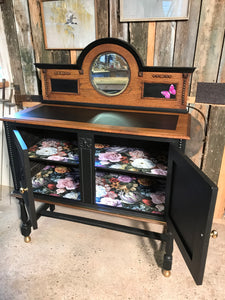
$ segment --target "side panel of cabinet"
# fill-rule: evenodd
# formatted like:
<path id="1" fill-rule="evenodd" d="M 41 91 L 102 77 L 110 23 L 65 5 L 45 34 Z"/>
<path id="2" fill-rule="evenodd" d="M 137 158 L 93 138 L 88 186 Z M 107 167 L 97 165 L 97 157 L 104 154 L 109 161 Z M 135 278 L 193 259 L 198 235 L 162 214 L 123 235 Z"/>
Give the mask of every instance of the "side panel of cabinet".
<path id="1" fill-rule="evenodd" d="M 167 203 L 166 216 L 169 229 L 173 234 L 176 242 L 181 252 L 192 275 L 197 284 L 202 284 L 203 277 L 206 259 L 215 203 L 216 200 L 217 188 L 213 182 L 198 168 L 194 164 L 189 158 L 184 155 L 178 150 L 171 145 L 169 155 L 168 175 L 167 188 Z"/>
<path id="2" fill-rule="evenodd" d="M 20 185 L 22 196 L 25 202 L 29 217 L 32 225 L 35 230 L 37 227 L 37 221 L 35 209 L 34 200 L 31 182 L 30 165 L 28 155 L 28 151 L 27 147 L 20 134 L 18 130 L 13 130 L 15 144 L 18 152 L 18 157 L 13 158 L 16 160 L 19 160 L 20 170 Z"/>

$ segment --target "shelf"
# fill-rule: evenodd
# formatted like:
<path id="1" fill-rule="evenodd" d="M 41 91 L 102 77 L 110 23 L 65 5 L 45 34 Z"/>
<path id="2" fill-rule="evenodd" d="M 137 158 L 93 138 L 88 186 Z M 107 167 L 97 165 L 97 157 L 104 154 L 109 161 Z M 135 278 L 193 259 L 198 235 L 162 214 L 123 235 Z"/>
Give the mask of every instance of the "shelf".
<path id="1" fill-rule="evenodd" d="M 80 193 L 79 174 L 77 170 L 73 168 L 69 168 L 64 166 L 57 166 L 47 165 L 40 171 L 36 175 L 32 177 L 32 185 L 34 193 L 42 194 L 51 196 L 67 198 L 67 199 L 80 200 Z"/>
<path id="2" fill-rule="evenodd" d="M 164 151 L 158 151 L 153 149 L 152 151 L 147 151 L 141 148 L 128 147 L 102 144 L 95 144 L 95 167 L 99 168 L 119 170 L 127 171 L 131 172 L 144 174 L 149 175 L 154 175 L 167 176 L 167 153 Z"/>
<path id="3" fill-rule="evenodd" d="M 74 144 L 64 140 L 55 139 L 51 138 L 44 138 L 46 139 L 42 139 L 37 143 L 28 149 L 28 154 L 30 159 L 46 160 L 74 164 L 78 164 L 79 162 L 79 158 L 77 145 Z"/>
<path id="4" fill-rule="evenodd" d="M 165 181 L 153 178 L 147 177 L 140 177 L 140 178 L 132 176 L 110 173 L 100 172 L 96 172 L 96 203 L 100 205 L 104 205 L 128 209 L 132 210 L 145 212 L 149 213 L 162 215 L 164 214 L 165 194 Z"/>

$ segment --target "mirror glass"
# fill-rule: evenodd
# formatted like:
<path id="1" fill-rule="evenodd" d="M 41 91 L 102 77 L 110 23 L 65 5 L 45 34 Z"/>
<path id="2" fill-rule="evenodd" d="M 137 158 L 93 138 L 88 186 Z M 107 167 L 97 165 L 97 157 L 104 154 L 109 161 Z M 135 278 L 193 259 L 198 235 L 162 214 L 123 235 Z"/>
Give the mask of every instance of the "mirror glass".
<path id="1" fill-rule="evenodd" d="M 129 82 L 130 76 L 130 71 L 129 66 L 126 60 L 120 55 L 115 53 L 110 52 L 106 52 L 99 55 L 93 62 L 91 66 L 90 75 L 92 84 L 96 90 L 105 95 L 111 96 L 115 96 L 123 92 L 127 86 Z"/>

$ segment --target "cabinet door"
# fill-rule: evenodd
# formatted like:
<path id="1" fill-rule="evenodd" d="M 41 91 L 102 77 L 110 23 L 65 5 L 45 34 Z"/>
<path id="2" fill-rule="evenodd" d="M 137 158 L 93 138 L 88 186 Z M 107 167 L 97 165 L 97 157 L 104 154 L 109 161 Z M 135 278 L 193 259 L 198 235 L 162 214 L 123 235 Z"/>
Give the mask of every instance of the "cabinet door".
<path id="1" fill-rule="evenodd" d="M 168 178 L 167 187 L 167 199 L 166 216 L 169 230 L 171 231 L 187 265 L 197 285 L 198 284 L 202 284 L 210 234 L 216 198 L 217 192 L 217 187 L 191 160 L 177 149 L 171 145 L 169 153 Z"/>
<path id="2" fill-rule="evenodd" d="M 28 150 L 26 145 L 23 139 L 18 130 L 13 130 L 15 140 L 15 144 L 18 152 L 18 158 L 14 158 L 19 160 L 20 161 L 19 166 L 20 164 L 20 187 L 24 189 L 24 191 L 22 195 L 24 200 L 29 217 L 32 225 L 35 230 L 37 227 L 37 221 L 35 209 L 34 200 L 31 182 L 30 167 L 30 165 L 28 155 Z"/>

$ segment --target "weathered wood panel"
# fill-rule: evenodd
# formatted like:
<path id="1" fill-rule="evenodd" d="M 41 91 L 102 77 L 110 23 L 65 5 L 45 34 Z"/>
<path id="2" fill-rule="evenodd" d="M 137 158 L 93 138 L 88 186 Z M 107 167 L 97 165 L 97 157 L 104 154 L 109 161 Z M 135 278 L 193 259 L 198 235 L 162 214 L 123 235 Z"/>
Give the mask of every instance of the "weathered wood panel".
<path id="1" fill-rule="evenodd" d="M 42 23 L 41 17 L 40 0 L 28 0 L 30 16 L 30 24 L 32 32 L 32 37 L 33 45 L 35 53 L 35 61 L 39 63 L 53 63 L 52 59 L 51 51 L 45 49 L 44 43 L 44 39 Z"/>
<path id="2" fill-rule="evenodd" d="M 154 61 L 154 65 L 157 66 L 172 66 L 173 64 L 174 43 L 175 43 L 176 22 L 157 22 L 156 27 L 156 36 Z"/>
<path id="3" fill-rule="evenodd" d="M 190 12 L 189 19 L 186 21 L 177 21 L 176 36 L 174 52 L 174 61 L 173 65 L 175 66 L 179 66 L 192 67 L 194 62 L 195 47 L 197 36 L 199 17 L 200 9 L 202 0 L 189 0 L 191 1 L 190 6 Z"/>
<path id="4" fill-rule="evenodd" d="M 14 13 L 18 38 L 19 48 L 20 55 L 22 68 L 24 76 L 25 89 L 25 93 L 30 94 L 37 94 L 38 92 L 36 72 L 34 65 L 34 57 L 33 48 L 30 29 L 29 22 L 29 16 L 27 2 L 22 0 L 13 0 L 14 9 Z"/>
<path id="5" fill-rule="evenodd" d="M 225 143 L 225 106 L 213 106 L 212 104 L 210 111 L 210 116 L 208 126 L 208 130 L 206 144 L 205 153 L 203 161 L 203 171 L 216 183 L 218 183 L 219 174 L 221 165 L 223 152 Z"/>
<path id="6" fill-rule="evenodd" d="M 223 154 L 222 158 L 223 157 L 221 165 L 220 173 L 218 183 L 218 192 L 216 205 L 215 209 L 214 218 L 222 218 L 225 212 L 225 174 L 225 146 L 224 149 Z"/>
<path id="7" fill-rule="evenodd" d="M 123 40 L 128 41 L 128 25 L 127 23 L 123 23 L 119 21 L 119 1 L 109 1 L 110 20 L 110 25 L 109 23 L 110 31 L 110 37 L 115 37 Z"/>
<path id="8" fill-rule="evenodd" d="M 186 155 L 191 158 L 192 161 L 199 167 L 201 167 L 204 148 L 205 138 L 205 134 L 207 126 L 208 113 L 209 109 L 209 105 L 205 104 L 193 104 L 190 106 L 191 120 L 191 124 L 190 135 L 191 139 L 186 142 L 186 146 L 185 151 Z"/>
<path id="9" fill-rule="evenodd" d="M 13 75 L 13 83 L 19 86 L 22 93 L 25 93 L 25 90 L 24 81 L 21 63 L 20 54 L 16 29 L 12 0 L 9 0 L 4 2 L 4 4 L 1 4 L 2 16 L 5 32 L 7 43 L 10 59 L 11 71 Z"/>
<path id="10" fill-rule="evenodd" d="M 192 95 L 195 95 L 197 86 L 197 82 L 216 82 L 219 66 L 224 35 L 225 21 L 225 1 L 221 0 L 203 0 L 202 5 L 198 35 L 195 58 L 194 64 L 197 68 L 193 75 L 192 88 Z"/>
<path id="11" fill-rule="evenodd" d="M 130 44 L 134 46 L 137 51 L 142 59 L 145 66 L 147 64 L 147 60 L 148 42 L 148 23 L 146 22 L 141 23 L 137 22 L 138 23 L 131 22 L 133 23 L 129 23 L 129 29 L 130 41 L 129 39 Z"/>
<path id="12" fill-rule="evenodd" d="M 96 39 L 104 38 L 109 36 L 109 20 L 108 16 L 109 16 L 108 12 L 109 10 L 108 1 L 102 0 L 96 0 L 95 5 L 96 3 Z"/>
<path id="13" fill-rule="evenodd" d="M 225 83 L 225 31 L 224 34 L 223 45 L 222 50 L 223 48 L 220 62 L 218 77 L 217 81 L 220 83 Z"/>

